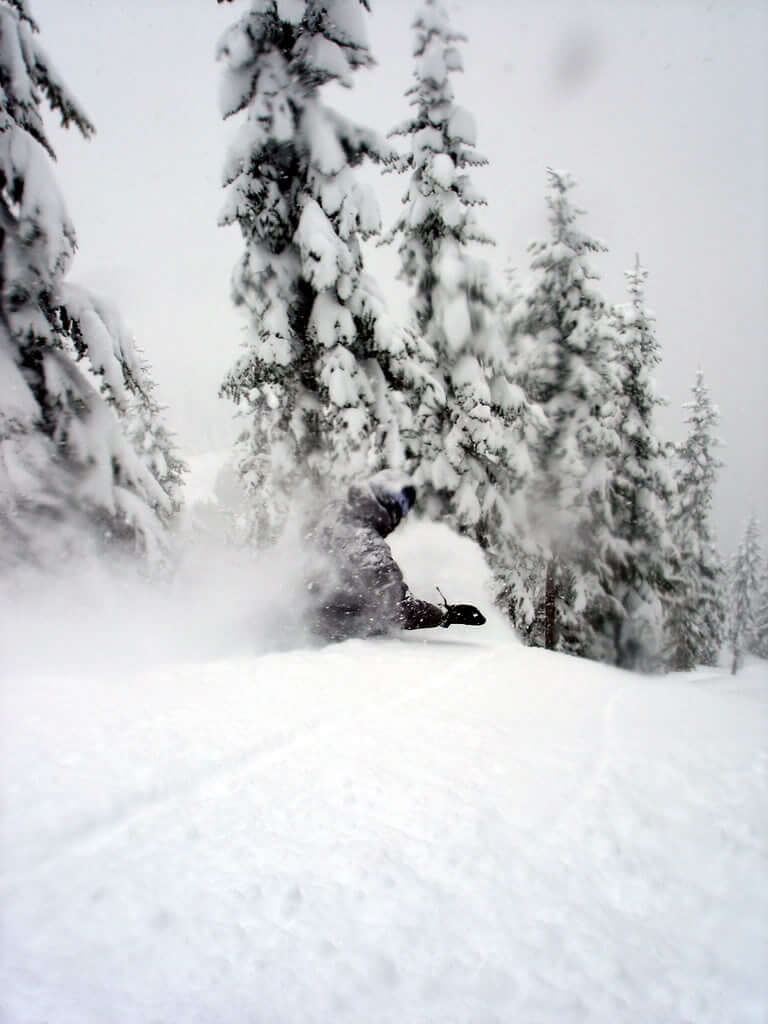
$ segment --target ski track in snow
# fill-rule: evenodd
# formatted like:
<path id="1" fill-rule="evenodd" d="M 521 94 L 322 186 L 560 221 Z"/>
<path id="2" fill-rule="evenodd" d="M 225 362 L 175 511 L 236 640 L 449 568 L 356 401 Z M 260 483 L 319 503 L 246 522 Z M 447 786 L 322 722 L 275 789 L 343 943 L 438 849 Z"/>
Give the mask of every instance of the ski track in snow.
<path id="1" fill-rule="evenodd" d="M 494 658 L 496 651 L 490 650 L 475 654 L 468 665 L 462 664 L 433 680 L 396 697 L 383 699 L 359 711 L 341 716 L 267 745 L 248 749 L 158 794 L 146 793 L 136 794 L 124 805 L 105 817 L 79 826 L 72 833 L 56 836 L 56 851 L 25 864 L 22 869 L 0 874 L 0 894 L 7 888 L 30 883 L 44 873 L 53 871 L 70 857 L 96 852 L 144 819 L 173 811 L 179 799 L 195 794 L 202 796 L 212 787 L 227 781 L 234 782 L 238 776 L 268 770 L 314 746 L 319 746 L 341 737 L 350 730 L 363 728 L 382 714 L 423 700 L 432 692 L 448 685 L 455 677 L 474 673 L 481 664 Z"/>

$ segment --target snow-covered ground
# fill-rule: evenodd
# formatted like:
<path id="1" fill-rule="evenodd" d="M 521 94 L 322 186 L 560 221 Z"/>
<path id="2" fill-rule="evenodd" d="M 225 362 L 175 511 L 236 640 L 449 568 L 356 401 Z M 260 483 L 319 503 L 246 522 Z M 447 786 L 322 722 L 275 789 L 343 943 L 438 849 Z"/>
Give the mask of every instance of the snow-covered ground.
<path id="1" fill-rule="evenodd" d="M 187 1024 L 375 1024 L 534 1024 L 538 1022 L 764 1022 L 768 1019 L 768 679 L 765 663 L 753 662 L 735 678 L 714 671 L 649 679 L 523 647 L 493 611 L 484 629 L 459 628 L 268 654 L 263 631 L 248 632 L 249 594 L 256 611 L 279 602 L 291 573 L 201 569 L 169 594 L 124 587 L 106 608 L 104 580 L 48 592 L 33 610 L 21 600 L 3 614 L 0 879 L 0 1019 L 7 1024 Z M 393 543 L 415 593 L 431 599 L 437 582 L 451 600 L 469 600 L 489 609 L 480 552 L 441 526 L 411 523 Z"/>

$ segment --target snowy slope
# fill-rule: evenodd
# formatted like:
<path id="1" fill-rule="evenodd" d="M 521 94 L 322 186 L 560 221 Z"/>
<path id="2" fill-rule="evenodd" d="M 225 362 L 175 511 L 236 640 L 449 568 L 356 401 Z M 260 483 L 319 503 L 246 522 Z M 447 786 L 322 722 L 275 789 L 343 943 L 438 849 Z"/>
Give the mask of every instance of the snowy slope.
<path id="1" fill-rule="evenodd" d="M 551 1022 L 764 1022 L 768 1016 L 768 914 L 766 804 L 768 770 L 768 672 L 756 661 L 735 679 L 713 673 L 650 679 L 522 647 L 494 612 L 483 629 L 455 628 L 315 649 L 261 653 L 242 630 L 220 633 L 228 601 L 243 626 L 253 575 L 197 569 L 196 579 L 167 595 L 124 589 L 105 610 L 103 580 L 80 585 L 78 595 L 50 594 L 33 610 L 20 601 L 5 615 L 0 775 L 2 779 L 0 1017 L 3 1022 L 265 1024 Z M 475 548 L 443 527 L 411 523 L 394 544 L 415 593 L 430 598 L 437 582 L 450 599 L 488 605 L 482 559 Z M 36 616 L 55 626 L 52 647 L 28 653 Z M 116 662 L 106 656 L 125 629 L 135 634 L 145 631 Z M 273 573 L 259 575 L 261 598 L 278 594 Z"/>

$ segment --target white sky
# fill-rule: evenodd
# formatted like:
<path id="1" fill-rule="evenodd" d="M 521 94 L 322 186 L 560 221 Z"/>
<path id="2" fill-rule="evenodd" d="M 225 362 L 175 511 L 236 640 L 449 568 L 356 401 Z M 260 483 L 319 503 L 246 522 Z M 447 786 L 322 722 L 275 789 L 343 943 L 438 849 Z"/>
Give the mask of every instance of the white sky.
<path id="1" fill-rule="evenodd" d="M 546 232 L 545 167 L 569 169 L 580 183 L 577 200 L 589 212 L 583 224 L 611 250 L 596 263 L 608 301 L 624 301 L 623 275 L 638 250 L 649 271 L 649 303 L 656 312 L 664 359 L 658 378 L 670 403 L 659 423 L 670 438 L 684 433 L 682 409 L 699 364 L 721 410 L 726 462 L 716 508 L 724 551 L 731 551 L 752 508 L 768 523 L 768 232 L 768 5 L 762 0 L 561 0 L 455 0 L 449 4 L 456 28 L 466 32 L 465 74 L 455 76 L 456 99 L 477 117 L 480 149 L 491 161 L 475 178 L 490 199 L 481 221 L 498 241 L 488 256 L 499 269 L 510 259 L 526 276 L 528 242 Z M 72 133 L 53 132 L 60 182 L 78 233 L 80 249 L 71 277 L 114 297 L 153 366 L 170 423 L 190 451 L 225 443 L 230 434 L 231 406 L 216 396 L 220 380 L 237 353 L 242 325 L 229 300 L 229 275 L 242 246 L 236 229 L 217 229 L 221 169 L 232 126 L 220 123 L 217 101 L 219 70 L 212 57 L 217 39 L 246 3 L 219 5 L 209 0 L 31 0 L 43 44 L 98 128 L 88 145 Z M 369 34 L 378 69 L 359 73 L 353 92 L 333 91 L 333 103 L 383 133 L 408 114 L 404 94 L 411 78 L 411 0 L 374 0 Z M 368 267 L 397 306 L 403 301 L 394 252 L 373 249 Z M 380 193 L 385 227 L 393 221 L 405 180 L 385 176 Z"/>

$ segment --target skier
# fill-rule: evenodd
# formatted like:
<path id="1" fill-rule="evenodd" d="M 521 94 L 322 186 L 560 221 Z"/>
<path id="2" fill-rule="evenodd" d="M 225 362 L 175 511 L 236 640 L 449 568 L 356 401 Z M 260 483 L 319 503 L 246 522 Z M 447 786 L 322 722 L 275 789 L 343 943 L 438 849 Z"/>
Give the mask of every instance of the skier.
<path id="1" fill-rule="evenodd" d="M 329 503 L 310 527 L 306 539 L 315 558 L 306 583 L 309 600 L 308 621 L 311 632 L 327 641 L 384 634 L 397 629 L 419 629 L 456 624 L 481 625 L 487 620 L 473 605 L 437 605 L 415 598 L 411 593 L 385 539 L 397 526 L 415 503 L 416 491 L 408 477 L 384 470 L 365 483 L 350 486 L 345 497 Z"/>

